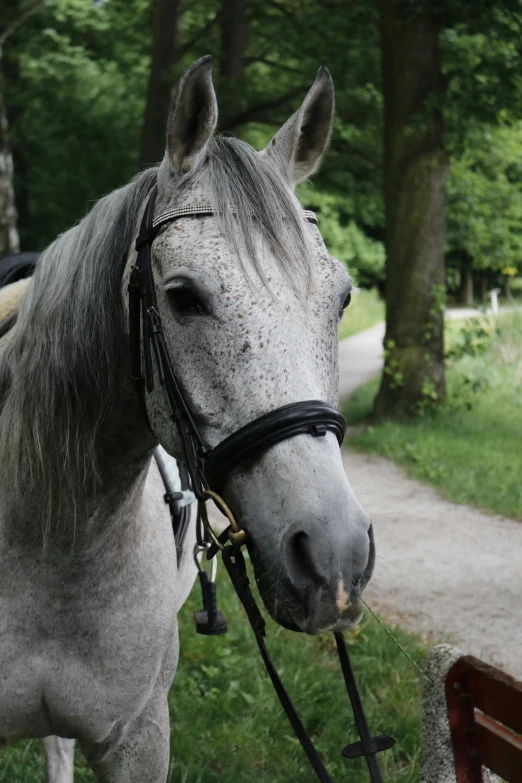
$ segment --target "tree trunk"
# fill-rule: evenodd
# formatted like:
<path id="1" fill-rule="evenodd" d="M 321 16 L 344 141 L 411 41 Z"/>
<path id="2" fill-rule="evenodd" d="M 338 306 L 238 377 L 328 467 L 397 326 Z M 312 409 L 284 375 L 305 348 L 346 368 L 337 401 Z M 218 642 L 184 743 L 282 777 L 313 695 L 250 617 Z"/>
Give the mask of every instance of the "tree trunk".
<path id="1" fill-rule="evenodd" d="M 240 84 L 244 74 L 245 64 L 245 57 L 248 34 L 248 22 L 246 14 L 246 0 L 222 0 L 220 16 L 221 21 L 220 30 L 220 66 L 219 70 L 220 82 L 220 129 L 228 130 L 230 118 L 237 115 L 244 106 L 238 101 L 244 100 L 243 92 Z"/>
<path id="2" fill-rule="evenodd" d="M 445 182 L 449 169 L 449 161 L 443 146 L 443 128 L 440 104 L 443 91 L 439 54 L 438 27 L 433 17 L 433 1 L 413 5 L 402 0 L 380 0 L 382 60 L 384 99 L 384 188 L 386 219 L 386 312 L 385 367 L 381 385 L 375 404 L 375 415 L 380 416 L 412 415 L 443 399 L 445 387 L 443 339 L 443 316 L 445 293 L 444 245 L 445 241 Z"/>
<path id="3" fill-rule="evenodd" d="M 181 58 L 183 53 L 182 47 L 183 13 L 184 0 L 155 0 L 153 7 L 153 43 L 151 65 L 147 94 L 140 156 L 142 168 L 162 160 L 165 150 L 167 121 L 171 106 L 174 83 L 174 68 Z"/>
<path id="4" fill-rule="evenodd" d="M 461 266 L 461 290 L 460 288 L 461 297 L 460 295 L 461 303 L 467 306 L 472 306 L 474 301 L 474 286 L 472 266 L 470 257 L 466 255 Z"/>
<path id="5" fill-rule="evenodd" d="M 511 288 L 511 280 L 510 276 L 505 275 L 504 280 L 504 294 L 507 301 L 507 302 L 511 304 L 513 300 Z"/>
<path id="6" fill-rule="evenodd" d="M 237 81 L 243 77 L 245 53 L 247 38 L 246 0 L 222 0 L 221 13 L 221 43 L 220 74 L 222 78 Z"/>
<path id="7" fill-rule="evenodd" d="M 0 49 L 0 256 L 19 251 L 19 237 L 17 227 L 17 217 L 13 181 L 13 160 L 9 145 L 8 132 L 8 121 L 5 103 L 1 53 Z"/>
<path id="8" fill-rule="evenodd" d="M 483 303 L 487 305 L 488 299 L 488 287 L 487 272 L 484 268 L 481 272 L 480 280 L 481 282 L 481 298 Z"/>

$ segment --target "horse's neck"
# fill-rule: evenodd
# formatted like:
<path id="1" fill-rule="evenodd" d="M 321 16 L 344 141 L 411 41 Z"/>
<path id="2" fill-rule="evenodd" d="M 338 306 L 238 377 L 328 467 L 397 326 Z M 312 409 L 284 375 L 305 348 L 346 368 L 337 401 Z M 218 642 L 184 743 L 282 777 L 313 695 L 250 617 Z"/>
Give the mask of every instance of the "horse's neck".
<path id="1" fill-rule="evenodd" d="M 96 477 L 85 489 L 80 487 L 73 497 L 64 497 L 58 485 L 52 497 L 50 510 L 41 504 L 41 488 L 36 481 L 32 482 L 28 475 L 28 470 L 22 467 L 21 476 L 27 475 L 18 488 L 3 492 L 3 525 L 20 544 L 40 547 L 44 541 L 46 546 L 56 547 L 68 552 L 72 546 L 76 552 L 93 547 L 94 542 L 104 539 L 113 541 L 132 534 L 135 525 L 130 523 L 132 514 L 139 514 L 140 504 L 155 444 L 154 438 L 148 429 L 135 392 L 129 384 L 118 404 L 111 407 L 112 412 L 99 430 L 96 441 Z"/>

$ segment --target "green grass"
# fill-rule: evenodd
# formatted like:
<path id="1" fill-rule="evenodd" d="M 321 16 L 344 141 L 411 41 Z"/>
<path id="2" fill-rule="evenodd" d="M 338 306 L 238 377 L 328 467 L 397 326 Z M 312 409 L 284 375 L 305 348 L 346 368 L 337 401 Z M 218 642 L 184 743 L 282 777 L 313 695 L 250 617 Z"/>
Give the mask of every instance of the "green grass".
<path id="1" fill-rule="evenodd" d="M 379 296 L 376 289 L 361 289 L 352 293 L 352 300 L 349 306 L 346 310 L 340 326 L 339 334 L 339 338 L 343 339 L 365 329 L 370 327 L 384 319 L 385 315 L 385 306 L 383 301 Z"/>
<path id="2" fill-rule="evenodd" d="M 170 696 L 172 739 L 172 759 L 169 783 L 243 783 L 250 780 L 260 783 L 311 783 L 313 777 L 304 755 L 283 715 L 264 669 L 246 619 L 224 572 L 220 567 L 220 603 L 229 620 L 229 630 L 226 636 L 208 638 L 196 635 L 193 629 L 192 613 L 201 603 L 197 585 L 180 618 L 181 662 Z M 267 643 L 277 666 L 334 780 L 368 783 L 368 773 L 363 762 L 343 760 L 340 753 L 345 744 L 358 740 L 338 664 L 332 634 L 314 638 L 298 636 L 269 622 Z M 420 677 L 371 616 L 364 619 L 360 627 L 347 635 L 354 665 L 371 729 L 375 734 L 388 733 L 396 737 L 397 745 L 380 756 L 387 782 L 414 783 L 419 777 L 420 729 Z M 24 741 L 7 748 L 0 762 L 0 782 L 5 783 L 45 783 L 43 754 L 37 741 Z M 424 650 L 420 639 L 395 629 L 394 634 L 417 662 L 422 665 Z M 74 783 L 94 780 L 78 752 Z"/>
<path id="3" fill-rule="evenodd" d="M 445 496 L 456 502 L 466 502 L 486 510 L 522 520 L 522 313 L 499 316 L 498 320 L 486 319 L 451 323 L 448 327 L 447 342 L 460 353 L 465 342 L 470 348 L 459 360 L 450 360 L 447 374 L 448 401 L 440 412 L 413 421 L 401 422 L 386 421 L 369 427 L 350 438 L 350 444 L 357 449 L 384 455 L 406 467 L 409 474 L 428 482 L 441 490 Z M 360 423 L 370 413 L 379 382 L 377 378 L 360 389 L 345 405 L 344 412 L 350 424 Z"/>

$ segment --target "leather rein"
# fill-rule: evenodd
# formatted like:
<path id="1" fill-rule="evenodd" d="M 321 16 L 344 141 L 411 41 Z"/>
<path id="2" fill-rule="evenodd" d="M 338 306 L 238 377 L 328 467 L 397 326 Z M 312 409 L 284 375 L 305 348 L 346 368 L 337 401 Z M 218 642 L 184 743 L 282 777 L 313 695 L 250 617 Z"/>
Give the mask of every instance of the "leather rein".
<path id="1" fill-rule="evenodd" d="M 169 353 L 158 308 L 152 265 L 152 243 L 162 227 L 184 217 L 212 216 L 215 212 L 209 203 L 173 209 L 153 217 L 158 188 L 155 184 L 147 201 L 135 247 L 137 254 L 128 285 L 131 376 L 148 422 L 146 395 L 153 391 L 156 382 L 165 389 L 171 410 L 170 416 L 177 430 L 182 446 L 191 489 L 198 501 L 197 550 L 206 552 L 209 560 L 221 549 L 224 562 L 236 592 L 245 610 L 269 675 L 285 712 L 320 782 L 333 783 L 281 681 L 264 643 L 265 623 L 250 588 L 241 546 L 246 540 L 246 532 L 240 529 L 230 510 L 218 493 L 235 467 L 257 458 L 277 443 L 301 434 L 322 437 L 329 431 L 334 432 L 341 447 L 346 429 L 344 417 L 336 408 L 322 401 L 301 401 L 280 407 L 262 415 L 239 429 L 213 448 L 208 448 L 196 424 L 177 378 Z M 367 725 L 343 634 L 334 632 L 341 666 L 361 740 L 344 747 L 343 756 L 350 758 L 365 757 L 373 783 L 383 783 L 376 754 L 392 746 L 395 741 L 389 736 L 372 737 Z M 215 582 L 209 579 L 196 558 L 203 592 L 204 610 L 196 613 L 196 626 L 199 632 L 212 635 L 226 631 L 226 621 L 216 607 Z M 208 524 L 205 503 L 211 497 L 231 524 L 218 538 Z M 177 551 L 180 556 L 188 521 L 185 513 L 182 524 L 174 524 Z M 170 505 L 175 496 L 166 483 L 165 501 Z M 317 223 L 315 214 L 304 210 L 303 218 Z"/>

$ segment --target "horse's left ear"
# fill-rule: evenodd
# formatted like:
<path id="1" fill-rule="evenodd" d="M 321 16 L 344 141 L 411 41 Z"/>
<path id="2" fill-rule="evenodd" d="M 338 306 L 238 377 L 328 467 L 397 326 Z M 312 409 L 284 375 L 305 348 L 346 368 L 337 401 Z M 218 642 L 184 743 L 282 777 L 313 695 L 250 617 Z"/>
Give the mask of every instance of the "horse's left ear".
<path id="1" fill-rule="evenodd" d="M 167 154 L 171 168 L 175 174 L 184 175 L 194 170 L 204 156 L 205 148 L 217 125 L 218 113 L 216 97 L 212 81 L 212 56 L 206 56 L 198 60 L 185 72 L 180 81 L 168 123 L 167 136 Z"/>
<path id="2" fill-rule="evenodd" d="M 294 185 L 310 176 L 319 166 L 322 156 L 328 144 L 332 130 L 334 109 L 334 91 L 333 82 L 327 67 L 321 67 L 312 86 L 299 110 L 282 126 L 262 153 L 276 161 L 290 183 Z"/>

